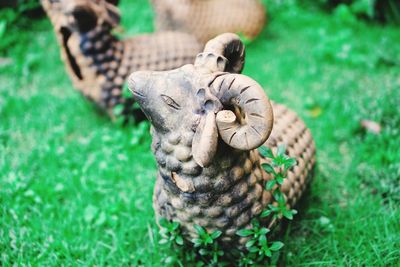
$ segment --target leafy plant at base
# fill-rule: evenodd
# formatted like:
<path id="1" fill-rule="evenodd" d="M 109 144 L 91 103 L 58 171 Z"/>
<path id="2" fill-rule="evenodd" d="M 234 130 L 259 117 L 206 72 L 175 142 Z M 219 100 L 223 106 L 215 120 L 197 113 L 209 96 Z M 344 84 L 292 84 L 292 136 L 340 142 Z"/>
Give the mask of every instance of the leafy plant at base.
<path id="1" fill-rule="evenodd" d="M 180 260 L 182 255 L 182 251 L 180 248 L 183 246 L 184 242 L 183 238 L 181 234 L 180 223 L 172 221 L 169 221 L 164 218 L 159 220 L 160 228 L 159 232 L 162 238 L 160 239 L 158 243 L 163 246 L 167 248 L 171 251 L 180 251 L 181 253 L 165 253 L 169 256 L 163 257 L 163 261 L 165 264 L 174 266 L 176 265 L 183 266 Z"/>
<path id="2" fill-rule="evenodd" d="M 194 244 L 194 248 L 198 248 L 198 253 L 205 258 L 205 262 L 210 266 L 216 266 L 221 263 L 219 263 L 218 259 L 224 255 L 224 251 L 220 249 L 217 239 L 221 236 L 222 232 L 217 230 L 211 233 L 209 233 L 202 227 L 198 225 L 193 225 L 198 234 L 198 238 L 191 239 L 193 244 Z"/>
<path id="3" fill-rule="evenodd" d="M 262 156 L 271 160 L 271 164 L 267 163 L 261 164 L 262 168 L 267 172 L 273 175 L 273 179 L 265 183 L 265 189 L 269 191 L 273 190 L 273 196 L 276 202 L 276 203 L 268 205 L 267 209 L 262 212 L 260 216 L 262 218 L 272 215 L 273 221 L 284 217 L 290 220 L 293 220 L 293 215 L 297 213 L 297 210 L 287 208 L 286 197 L 282 192 L 281 187 L 287 177 L 287 171 L 296 165 L 296 160 L 285 154 L 285 146 L 281 145 L 278 147 L 276 155 L 274 155 L 271 149 L 264 146 L 260 147 L 259 151 Z M 267 236 L 270 231 L 270 229 L 261 226 L 258 218 L 252 220 L 252 228 L 239 230 L 236 234 L 242 237 L 249 237 L 250 239 L 246 242 L 245 246 L 249 253 L 245 258 L 239 261 L 239 266 L 249 266 L 264 261 L 266 258 L 271 259 L 276 251 L 277 253 L 284 245 L 282 242 L 278 241 L 269 242 Z"/>
<path id="4" fill-rule="evenodd" d="M 246 242 L 245 247 L 249 251 L 250 257 L 246 259 L 249 262 L 259 262 L 263 261 L 266 257 L 271 259 L 272 253 L 279 250 L 283 247 L 283 243 L 279 241 L 272 242 L 268 242 L 267 235 L 270 231 L 269 229 L 264 227 L 260 227 L 260 224 L 257 218 L 252 221 L 252 229 L 243 229 L 238 231 L 236 235 L 243 237 L 250 237 L 250 240 Z M 252 253 L 253 257 L 251 257 Z"/>
<path id="5" fill-rule="evenodd" d="M 198 237 L 192 240 L 193 247 L 187 249 L 183 249 L 184 242 L 179 223 L 173 221 L 171 222 L 163 218 L 159 221 L 161 228 L 159 232 L 162 238 L 157 242 L 161 245 L 169 249 L 170 250 L 164 252 L 169 256 L 164 257 L 163 262 L 164 263 L 171 266 L 185 266 L 185 263 L 193 262 L 196 258 L 196 254 L 200 255 L 201 259 L 197 262 L 196 266 L 221 266 L 224 264 L 220 259 L 224 254 L 223 250 L 219 247 L 217 240 L 222 233 L 221 231 L 215 231 L 209 234 L 203 227 L 196 225 L 194 227 L 198 233 Z"/>
<path id="6" fill-rule="evenodd" d="M 273 174 L 273 179 L 266 182 L 265 189 L 269 191 L 273 190 L 273 196 L 276 202 L 275 204 L 269 204 L 267 209 L 261 213 L 261 218 L 269 217 L 272 213 L 273 219 L 280 219 L 284 217 L 290 220 L 292 220 L 297 211 L 293 209 L 288 209 L 286 201 L 286 198 L 282 192 L 281 187 L 287 177 L 287 171 L 297 164 L 296 160 L 292 158 L 285 154 L 285 145 L 279 145 L 277 149 L 276 157 L 273 153 L 270 148 L 263 146 L 259 148 L 259 151 L 262 156 L 271 160 L 271 164 L 267 163 L 262 163 L 261 165 L 264 170 L 268 173 Z"/>
<path id="7" fill-rule="evenodd" d="M 182 246 L 184 242 L 183 243 L 183 238 L 180 232 L 180 225 L 178 222 L 174 222 L 174 221 L 170 222 L 163 218 L 159 222 L 161 226 L 162 226 L 160 230 L 160 234 L 163 238 L 158 243 L 162 245 L 167 244 L 171 247 L 175 244 Z"/>

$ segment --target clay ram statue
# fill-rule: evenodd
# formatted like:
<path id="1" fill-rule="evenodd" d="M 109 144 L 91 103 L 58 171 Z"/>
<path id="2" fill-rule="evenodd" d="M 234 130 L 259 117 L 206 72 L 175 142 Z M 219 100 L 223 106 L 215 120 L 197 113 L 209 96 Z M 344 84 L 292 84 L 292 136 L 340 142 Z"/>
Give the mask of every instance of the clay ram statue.
<path id="1" fill-rule="evenodd" d="M 262 30 L 265 23 L 266 17 L 265 9 L 260 0 L 151 0 L 154 7 L 156 18 L 155 22 L 157 30 L 161 31 L 172 30 L 187 32 L 196 36 L 201 42 L 205 43 L 219 34 L 230 32 L 242 33 L 246 37 L 252 39 L 256 37 Z"/>
<path id="2" fill-rule="evenodd" d="M 137 70 L 164 70 L 173 69 L 192 62 L 197 53 L 201 51 L 201 47 L 194 37 L 188 34 L 175 32 L 167 32 L 151 34 L 146 34 L 127 39 L 121 40 L 111 31 L 119 25 L 120 16 L 114 0 L 40 0 L 52 23 L 60 45 L 62 57 L 65 63 L 68 73 L 76 88 L 110 114 L 114 106 L 122 103 L 125 107 L 124 113 L 129 113 L 132 106 L 132 99 L 128 100 L 122 97 L 122 90 L 125 80 L 130 73 Z"/>
<path id="3" fill-rule="evenodd" d="M 152 125 L 152 149 L 158 165 L 158 176 L 156 182 L 153 201 L 157 216 L 180 222 L 187 239 L 196 237 L 196 232 L 192 225 L 198 224 L 211 232 L 218 230 L 222 231 L 221 241 L 228 247 L 233 246 L 240 247 L 246 240 L 234 234 L 239 230 L 250 226 L 251 220 L 260 214 L 267 205 L 274 201 L 270 191 L 265 190 L 263 184 L 273 177 L 261 168 L 260 164 L 267 160 L 261 157 L 257 149 L 260 145 L 265 145 L 275 150 L 279 144 L 286 144 L 288 156 L 295 158 L 298 163 L 288 174 L 282 189 L 290 206 L 295 205 L 307 187 L 315 161 L 315 148 L 313 138 L 303 122 L 294 112 L 279 104 L 271 103 L 258 83 L 250 78 L 239 73 L 243 68 L 245 49 L 237 35 L 226 33 L 208 42 L 203 53 L 198 54 L 194 65 L 186 65 L 178 69 L 164 72 L 136 72 L 131 75 L 128 82 L 131 91 Z"/>

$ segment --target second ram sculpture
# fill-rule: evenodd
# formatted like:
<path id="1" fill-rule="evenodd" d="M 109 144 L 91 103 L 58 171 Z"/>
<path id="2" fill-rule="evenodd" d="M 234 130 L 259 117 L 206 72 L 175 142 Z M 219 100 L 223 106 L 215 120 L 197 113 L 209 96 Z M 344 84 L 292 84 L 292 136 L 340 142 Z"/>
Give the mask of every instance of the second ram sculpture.
<path id="1" fill-rule="evenodd" d="M 112 116 L 115 106 L 120 105 L 123 109 L 122 114 L 139 120 L 144 118 L 143 114 L 134 110 L 132 98 L 124 98 L 123 93 L 123 86 L 128 75 L 134 71 L 145 70 L 165 70 L 174 69 L 194 61 L 195 55 L 201 51 L 202 47 L 195 38 L 189 34 L 177 32 L 168 32 L 144 34 L 129 38 L 121 39 L 115 34 L 115 29 L 119 27 L 120 15 L 115 0 L 40 0 L 53 25 L 61 50 L 61 54 L 69 75 L 75 87 L 85 96 L 93 101 L 102 109 Z"/>
<path id="2" fill-rule="evenodd" d="M 262 169 L 261 163 L 268 161 L 260 155 L 257 149 L 262 144 L 276 151 L 278 145 L 286 144 L 288 156 L 296 159 L 298 165 L 288 171 L 288 177 L 282 186 L 282 190 L 290 207 L 295 205 L 304 192 L 310 180 L 315 161 L 315 145 L 309 129 L 295 113 L 282 105 L 270 102 L 260 85 L 249 77 L 239 74 L 243 68 L 245 49 L 237 34 L 223 34 L 208 42 L 203 53 L 198 54 L 194 65 L 186 65 L 175 70 L 160 72 L 152 72 L 146 71 L 133 73 L 128 80 L 129 87 L 140 106 L 152 125 L 152 149 L 158 165 L 158 175 L 154 191 L 153 202 L 157 217 L 180 222 L 184 236 L 189 240 L 196 237 L 195 225 L 203 226 L 209 233 L 218 230 L 223 231 L 220 240 L 225 248 L 242 248 L 247 239 L 236 234 L 238 230 L 251 227 L 251 220 L 259 215 L 268 205 L 274 203 L 272 192 L 265 189 L 264 184 L 273 177 Z M 272 218 L 268 217 L 262 222 L 268 225 L 272 222 Z"/>

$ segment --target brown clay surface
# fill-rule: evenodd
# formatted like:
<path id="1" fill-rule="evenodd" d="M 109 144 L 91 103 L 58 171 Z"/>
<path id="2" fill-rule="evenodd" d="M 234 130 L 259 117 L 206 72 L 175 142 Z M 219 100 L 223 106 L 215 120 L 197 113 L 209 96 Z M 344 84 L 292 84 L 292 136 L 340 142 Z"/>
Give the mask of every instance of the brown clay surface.
<path id="1" fill-rule="evenodd" d="M 205 43 L 219 34 L 227 32 L 241 33 L 248 38 L 253 39 L 260 33 L 265 23 L 266 18 L 265 9 L 259 0 L 152 0 L 156 16 L 156 28 L 160 31 L 176 30 L 190 33 L 195 35 L 201 42 Z"/>

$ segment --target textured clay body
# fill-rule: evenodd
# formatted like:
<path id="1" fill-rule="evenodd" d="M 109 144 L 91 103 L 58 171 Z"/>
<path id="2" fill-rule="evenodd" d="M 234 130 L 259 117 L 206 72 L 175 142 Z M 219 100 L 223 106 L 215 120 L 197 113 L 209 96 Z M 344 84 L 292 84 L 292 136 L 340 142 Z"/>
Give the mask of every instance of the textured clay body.
<path id="1" fill-rule="evenodd" d="M 224 34 L 207 43 L 204 53 L 199 54 L 194 65 L 187 65 L 177 70 L 165 72 L 140 72 L 132 74 L 129 80 L 129 86 L 135 97 L 152 124 L 153 149 L 159 168 L 153 199 L 156 214 L 160 217 L 180 222 L 186 238 L 196 237 L 195 224 L 202 226 L 211 232 L 217 230 L 222 231 L 221 241 L 225 247 L 242 247 L 246 239 L 235 235 L 238 230 L 251 227 L 251 220 L 259 215 L 267 205 L 274 202 L 271 192 L 264 189 L 265 181 L 272 179 L 271 175 L 263 171 L 260 164 L 267 159 L 262 158 L 256 149 L 261 145 L 265 145 L 275 150 L 279 144 L 286 144 L 288 156 L 295 158 L 299 164 L 288 172 L 288 177 L 282 187 L 291 208 L 295 205 L 303 193 L 310 179 L 315 160 L 315 146 L 310 132 L 302 121 L 294 112 L 279 104 L 271 104 L 260 86 L 253 80 L 243 75 L 231 73 L 241 71 L 244 59 L 244 47 L 235 34 Z M 263 223 L 272 227 L 273 221 L 268 216 Z"/>
<path id="2" fill-rule="evenodd" d="M 155 187 L 153 203 L 157 214 L 161 217 L 180 222 L 183 227 L 192 238 L 197 237 L 193 225 L 195 224 L 203 226 L 210 232 L 217 230 L 223 231 L 222 242 L 231 245 L 240 240 L 235 231 L 250 227 L 251 219 L 260 214 L 265 207 L 273 201 L 271 192 L 263 189 L 264 181 L 272 179 L 272 176 L 261 169 L 260 163 L 264 161 L 256 149 L 244 152 L 227 147 L 220 148 L 221 154 L 215 157 L 219 159 L 206 168 L 199 167 L 193 159 L 186 162 L 182 161 L 186 155 L 182 155 L 182 151 L 190 151 L 190 136 L 178 137 L 181 141 L 175 145 L 166 139 L 158 140 L 157 135 L 153 134 L 153 148 L 159 167 L 159 173 Z M 287 144 L 287 152 L 290 157 L 296 158 L 298 165 L 288 172 L 288 177 L 283 186 L 283 191 L 288 198 L 288 203 L 293 207 L 302 195 L 310 179 L 310 174 L 315 162 L 315 148 L 310 132 L 294 112 L 281 105 L 273 104 L 275 120 L 271 135 L 265 145 L 275 151 L 278 144 Z M 179 186 L 180 180 L 184 180 L 190 186 Z M 174 163 L 181 166 L 177 168 Z M 247 239 L 243 238 L 241 244 Z M 266 225 L 270 224 L 267 220 Z"/>
<path id="3" fill-rule="evenodd" d="M 193 61 L 196 54 L 201 50 L 201 46 L 192 35 L 175 32 L 167 32 L 152 34 L 146 34 L 123 40 L 119 40 L 111 31 L 119 24 L 119 14 L 117 8 L 109 1 L 102 0 L 98 1 L 90 0 L 64 0 L 56 1 L 42 0 L 42 4 L 53 24 L 61 49 L 61 54 L 75 87 L 85 95 L 111 114 L 112 109 L 118 104 L 125 104 L 124 114 L 130 113 L 133 99 L 126 99 L 122 97 L 122 88 L 127 77 L 131 72 L 139 70 L 166 70 L 176 68 Z"/>
<path id="4" fill-rule="evenodd" d="M 265 23 L 265 9 L 259 0 L 152 0 L 156 15 L 156 28 L 161 31 L 174 30 L 188 32 L 195 35 L 198 39 L 204 43 L 218 35 L 227 32 L 232 32 L 241 33 L 248 38 L 254 38 L 260 33 Z"/>

